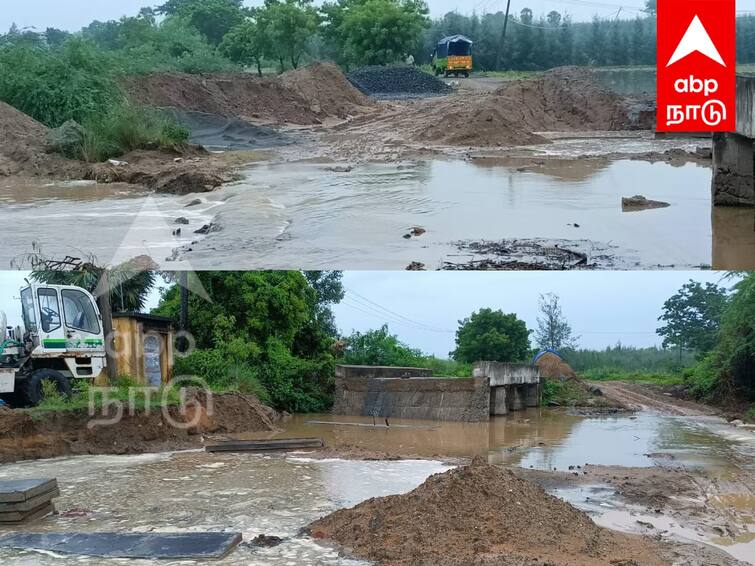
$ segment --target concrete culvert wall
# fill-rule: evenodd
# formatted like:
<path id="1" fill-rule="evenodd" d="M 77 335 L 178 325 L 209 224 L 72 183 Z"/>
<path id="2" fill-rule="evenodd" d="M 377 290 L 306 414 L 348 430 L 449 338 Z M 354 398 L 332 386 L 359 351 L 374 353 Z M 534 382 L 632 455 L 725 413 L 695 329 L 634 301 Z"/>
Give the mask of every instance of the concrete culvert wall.
<path id="1" fill-rule="evenodd" d="M 401 368 L 354 366 L 338 366 L 337 371 L 334 414 L 394 418 L 476 422 L 488 420 L 490 412 L 490 388 L 487 378 L 440 378 L 422 377 L 430 374 L 430 370 L 421 368 Z"/>
<path id="2" fill-rule="evenodd" d="M 539 406 L 541 397 L 541 379 L 539 369 L 532 365 L 495 362 L 479 362 L 475 365 L 473 375 L 477 378 L 486 378 L 490 385 L 490 414 L 496 416 L 505 415 L 513 411 L 518 411 Z"/>

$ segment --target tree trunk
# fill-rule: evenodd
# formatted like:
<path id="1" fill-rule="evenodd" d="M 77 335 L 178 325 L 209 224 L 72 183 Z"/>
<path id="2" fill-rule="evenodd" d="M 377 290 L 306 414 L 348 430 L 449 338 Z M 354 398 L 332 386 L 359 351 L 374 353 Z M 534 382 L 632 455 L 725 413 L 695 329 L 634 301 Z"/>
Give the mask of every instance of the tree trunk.
<path id="1" fill-rule="evenodd" d="M 189 300 L 188 279 L 188 271 L 181 271 L 179 274 L 180 310 L 179 315 L 179 329 L 182 333 L 186 333 L 188 330 L 188 304 Z M 188 341 L 185 335 L 180 338 L 178 345 L 177 343 L 179 352 L 185 353 L 187 349 Z"/>
<path id="2" fill-rule="evenodd" d="M 101 315 L 105 342 L 106 362 L 106 371 L 111 383 L 117 378 L 117 371 L 113 331 L 112 310 L 110 299 L 110 291 L 109 274 L 107 269 L 102 269 L 96 291 L 96 301 Z"/>
<path id="3" fill-rule="evenodd" d="M 257 62 L 257 69 L 258 75 L 260 78 L 264 76 L 263 75 L 261 60 L 258 59 Z"/>

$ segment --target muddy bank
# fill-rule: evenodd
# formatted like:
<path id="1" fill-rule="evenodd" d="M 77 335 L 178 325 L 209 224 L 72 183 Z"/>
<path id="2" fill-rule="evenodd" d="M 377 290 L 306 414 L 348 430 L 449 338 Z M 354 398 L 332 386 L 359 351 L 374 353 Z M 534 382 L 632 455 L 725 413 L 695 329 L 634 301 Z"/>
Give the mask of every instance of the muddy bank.
<path id="1" fill-rule="evenodd" d="M 118 424 L 89 427 L 92 420 L 102 417 L 90 417 L 87 409 L 30 413 L 22 410 L 0 409 L 0 463 L 83 454 L 136 454 L 202 447 L 207 434 L 240 433 L 254 431 L 274 431 L 280 415 L 263 405 L 253 396 L 227 394 L 213 397 L 213 410 L 208 412 L 208 402 L 204 396 L 193 397 L 199 404 L 188 403 L 185 415 L 177 405 L 162 410 L 158 407 L 136 411 L 133 415 L 125 411 L 122 419 Z M 199 423 L 195 426 L 178 428 L 171 423 Z"/>
<path id="2" fill-rule="evenodd" d="M 429 565 L 474 564 L 532 565 L 546 563 L 556 565 L 592 565 L 617 564 L 670 565 L 681 560 L 688 564 L 732 564 L 736 562 L 721 553 L 701 547 L 660 542 L 650 538 L 624 534 L 599 527 L 583 512 L 549 494 L 536 484 L 516 477 L 511 471 L 488 465 L 477 457 L 471 465 L 432 476 L 420 486 L 407 494 L 371 499 L 351 509 L 340 510 L 309 525 L 308 532 L 315 538 L 338 542 L 349 554 L 384 565 L 425 564 Z"/>
<path id="3" fill-rule="evenodd" d="M 350 84 L 335 64 L 318 62 L 304 68 L 286 73 L 278 77 L 260 78 L 251 74 L 226 74 L 194 75 L 178 73 L 160 73 L 128 78 L 123 81 L 126 92 L 134 100 L 147 106 L 175 108 L 241 118 L 254 122 L 311 126 L 321 124 L 329 118 L 344 119 L 375 110 L 375 103 Z"/>
<path id="4" fill-rule="evenodd" d="M 148 149 L 133 151 L 119 158 L 100 163 L 90 163 L 66 158 L 48 152 L 46 141 L 48 129 L 28 116 L 5 104 L 0 102 L 0 129 L 5 136 L 0 141 L 0 177 L 34 178 L 39 177 L 70 180 L 92 180 L 104 183 L 125 183 L 142 186 L 158 192 L 176 194 L 210 191 L 233 178 L 230 173 L 233 167 L 232 160 L 211 154 L 199 146 L 186 146 L 160 150 Z"/>

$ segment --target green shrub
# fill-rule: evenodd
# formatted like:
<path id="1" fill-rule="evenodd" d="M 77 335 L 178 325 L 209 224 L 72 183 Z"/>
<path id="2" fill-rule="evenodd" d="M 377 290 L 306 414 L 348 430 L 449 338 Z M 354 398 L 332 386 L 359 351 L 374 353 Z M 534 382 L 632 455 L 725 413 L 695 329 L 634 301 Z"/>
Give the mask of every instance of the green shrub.
<path id="1" fill-rule="evenodd" d="M 155 147 L 180 147 L 188 141 L 189 131 L 174 120 L 159 111 L 127 103 L 123 103 L 108 110 L 103 116 L 91 118 L 84 123 L 85 139 L 78 157 L 88 162 L 96 162 L 119 156 L 132 150 Z"/>
<path id="2" fill-rule="evenodd" d="M 696 397 L 700 399 L 711 399 L 715 394 L 718 385 L 719 371 L 716 361 L 716 354 L 709 354 L 701 360 L 694 366 L 684 371 L 683 376 L 684 381 L 690 388 L 690 392 Z"/>

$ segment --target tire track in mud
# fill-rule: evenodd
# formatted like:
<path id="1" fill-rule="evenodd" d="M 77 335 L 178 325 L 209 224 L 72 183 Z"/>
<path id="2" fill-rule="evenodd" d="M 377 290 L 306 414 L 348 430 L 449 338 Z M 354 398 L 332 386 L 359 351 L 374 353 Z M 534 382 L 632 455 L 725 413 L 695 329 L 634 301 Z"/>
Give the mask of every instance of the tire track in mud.
<path id="1" fill-rule="evenodd" d="M 709 416 L 717 414 L 714 410 L 695 403 L 676 400 L 672 398 L 664 399 L 659 399 L 660 393 L 646 389 L 639 391 L 630 384 L 622 382 L 602 382 L 598 386 L 606 396 L 634 408 L 642 410 L 651 410 L 676 416 Z"/>

